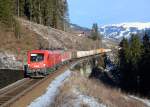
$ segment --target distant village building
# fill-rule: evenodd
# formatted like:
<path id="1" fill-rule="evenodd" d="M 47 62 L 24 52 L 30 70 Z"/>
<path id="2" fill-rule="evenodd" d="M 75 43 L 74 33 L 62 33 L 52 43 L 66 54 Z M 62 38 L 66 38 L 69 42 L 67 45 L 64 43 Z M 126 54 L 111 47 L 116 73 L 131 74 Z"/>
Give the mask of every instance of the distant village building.
<path id="1" fill-rule="evenodd" d="M 80 38 L 81 36 L 84 37 L 86 36 L 85 32 L 79 32 L 78 35 Z"/>

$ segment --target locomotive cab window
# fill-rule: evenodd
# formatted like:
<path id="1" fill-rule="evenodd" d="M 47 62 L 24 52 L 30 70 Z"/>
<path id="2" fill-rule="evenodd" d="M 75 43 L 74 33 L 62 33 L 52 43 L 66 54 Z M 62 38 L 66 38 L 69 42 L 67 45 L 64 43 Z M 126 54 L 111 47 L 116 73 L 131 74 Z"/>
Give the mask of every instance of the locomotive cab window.
<path id="1" fill-rule="evenodd" d="M 39 62 L 44 61 L 44 54 L 39 53 L 37 54 L 31 54 L 31 62 Z"/>

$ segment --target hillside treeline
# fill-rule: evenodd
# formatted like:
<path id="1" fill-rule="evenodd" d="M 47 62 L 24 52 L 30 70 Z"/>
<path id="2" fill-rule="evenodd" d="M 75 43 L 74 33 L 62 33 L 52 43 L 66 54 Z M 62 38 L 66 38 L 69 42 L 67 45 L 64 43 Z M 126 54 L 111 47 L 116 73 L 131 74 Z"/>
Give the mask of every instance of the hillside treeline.
<path id="1" fill-rule="evenodd" d="M 16 16 L 24 18 L 37 23 L 53 27 L 54 28 L 64 30 L 69 26 L 69 22 L 68 7 L 67 0 L 0 0 L 0 22 L 1 24 L 13 26 L 14 22 L 14 20 Z"/>
<path id="2" fill-rule="evenodd" d="M 121 49 L 119 52 L 119 60 L 120 58 L 119 65 L 119 69 L 121 77 L 120 80 L 120 85 L 121 85 L 123 89 L 130 90 L 135 91 L 133 92 L 138 92 L 142 93 L 146 95 L 150 95 L 150 88 L 149 84 L 150 80 L 150 38 L 148 34 L 145 34 L 142 40 L 142 42 L 138 35 L 132 35 L 131 39 L 129 40 L 128 40 L 124 38 L 123 39 L 120 44 Z"/>
<path id="3" fill-rule="evenodd" d="M 99 31 L 98 24 L 96 23 L 95 22 L 92 26 L 91 35 L 88 37 L 90 38 L 94 40 L 95 40 L 96 44 L 96 48 L 102 47 L 102 36 Z"/>

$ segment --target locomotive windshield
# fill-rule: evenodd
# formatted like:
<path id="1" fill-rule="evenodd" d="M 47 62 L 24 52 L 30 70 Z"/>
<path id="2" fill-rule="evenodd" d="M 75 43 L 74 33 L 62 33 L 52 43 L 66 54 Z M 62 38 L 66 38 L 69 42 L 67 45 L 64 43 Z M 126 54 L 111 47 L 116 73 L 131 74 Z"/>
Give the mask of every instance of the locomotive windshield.
<path id="1" fill-rule="evenodd" d="M 31 62 L 40 62 L 44 60 L 44 54 L 39 53 L 37 54 L 31 54 L 31 59 L 30 57 Z"/>

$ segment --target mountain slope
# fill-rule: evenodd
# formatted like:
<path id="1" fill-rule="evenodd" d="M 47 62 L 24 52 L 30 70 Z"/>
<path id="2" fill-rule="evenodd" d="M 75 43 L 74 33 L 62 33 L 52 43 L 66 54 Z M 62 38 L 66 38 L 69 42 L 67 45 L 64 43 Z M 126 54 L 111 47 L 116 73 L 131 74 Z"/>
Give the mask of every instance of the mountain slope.
<path id="1" fill-rule="evenodd" d="M 70 27 L 72 33 L 79 34 L 83 34 L 83 32 L 85 36 L 90 36 L 91 32 L 91 29 L 84 27 L 82 27 L 78 25 L 74 24 L 70 24 L 71 29 Z"/>
<path id="2" fill-rule="evenodd" d="M 3 28 L 0 25 L 0 40 L 1 38 L 0 47 L 0 51 L 7 51 L 15 53 L 17 53 L 18 48 L 20 48 L 22 52 L 20 52 L 25 54 L 28 50 L 43 48 L 61 48 L 65 49 L 82 50 L 88 50 L 94 48 L 96 44 L 95 43 L 94 41 L 86 37 L 80 37 L 74 34 L 75 33 L 70 33 L 59 30 L 49 27 L 45 26 L 35 23 L 22 19 L 18 19 L 20 23 L 20 34 L 21 38 L 18 40 L 15 36 L 13 32 L 11 30 Z"/>
<path id="3" fill-rule="evenodd" d="M 111 38 L 113 39 L 120 40 L 124 37 L 128 38 L 129 39 L 132 33 L 133 34 L 140 34 L 138 35 L 142 37 L 145 32 L 149 32 L 150 30 L 150 23 L 143 23 L 137 22 L 135 23 L 124 23 L 118 24 L 106 25 L 100 28 L 100 32 L 107 38 Z"/>
<path id="4" fill-rule="evenodd" d="M 3 66 L 0 66 L 0 68 L 16 68 L 21 65 L 23 60 L 26 61 L 27 53 L 27 51 L 37 49 L 43 48 L 44 49 L 48 48 L 53 49 L 59 49 L 78 50 L 88 50 L 93 49 L 95 48 L 97 44 L 92 40 L 86 37 L 80 37 L 74 34 L 75 33 L 70 33 L 59 30 L 49 27 L 45 26 L 35 23 L 22 19 L 18 19 L 20 24 L 20 34 L 21 38 L 19 39 L 16 38 L 14 32 L 11 30 L 0 26 L 0 41 L 1 39 L 0 46 L 0 64 Z M 9 59 L 5 63 L 3 60 Z M 12 63 L 8 63 L 11 62 L 13 62 Z M 13 64 L 15 63 L 16 61 L 16 64 Z"/>
<path id="5" fill-rule="evenodd" d="M 91 49 L 95 47 L 95 42 L 92 40 L 86 37 L 80 37 L 72 33 L 70 33 L 59 30 L 49 27 L 34 23 L 30 22 L 26 20 L 20 19 L 20 23 L 21 22 L 23 26 L 32 31 L 38 35 L 40 36 L 47 41 L 48 41 L 48 48 L 61 48 L 65 49 L 82 50 L 87 50 Z"/>

